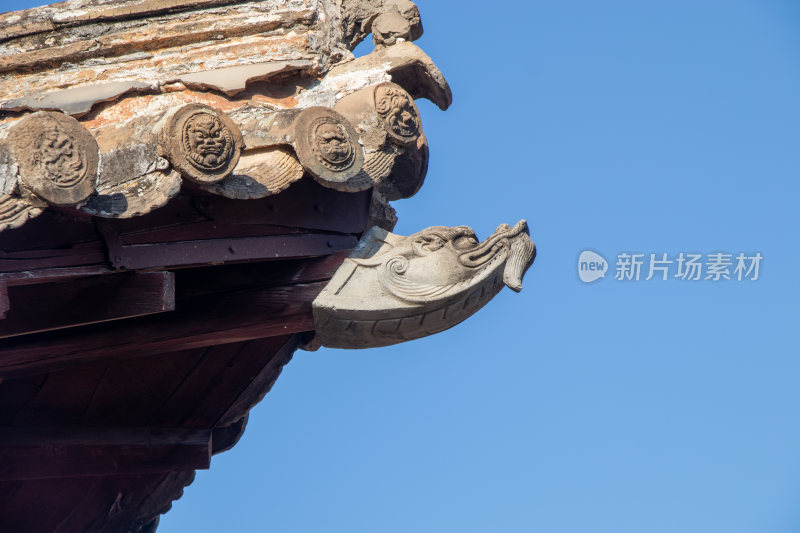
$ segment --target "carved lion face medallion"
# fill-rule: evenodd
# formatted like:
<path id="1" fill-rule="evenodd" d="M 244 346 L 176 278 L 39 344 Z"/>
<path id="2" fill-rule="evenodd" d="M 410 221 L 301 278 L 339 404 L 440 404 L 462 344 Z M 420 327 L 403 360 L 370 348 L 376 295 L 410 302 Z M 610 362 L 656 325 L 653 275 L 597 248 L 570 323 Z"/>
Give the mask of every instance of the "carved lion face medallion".
<path id="1" fill-rule="evenodd" d="M 350 167 L 355 161 L 354 150 L 346 132 L 342 126 L 325 117 L 317 121 L 312 127 L 312 147 L 320 162 L 328 168 L 335 171 L 341 171 Z"/>
<path id="2" fill-rule="evenodd" d="M 54 205 L 74 205 L 84 200 L 93 192 L 97 182 L 98 146 L 94 138 L 77 120 L 62 113 L 50 112 L 36 112 L 19 121 L 10 136 L 13 151 L 20 166 L 20 177 L 21 183 L 39 197 Z"/>
<path id="3" fill-rule="evenodd" d="M 229 160 L 233 151 L 233 139 L 231 133 L 216 116 L 205 112 L 199 112 L 190 116 L 183 125 L 183 140 L 185 149 L 191 163 L 202 170 L 218 170 Z"/>
<path id="4" fill-rule="evenodd" d="M 402 88 L 393 84 L 381 84 L 375 88 L 375 106 L 379 116 L 383 119 L 387 131 L 394 139 L 403 143 L 410 143 L 416 141 L 420 133 L 421 123 L 418 111 L 410 95 Z"/>
<path id="5" fill-rule="evenodd" d="M 299 112 L 292 124 L 295 151 L 302 166 L 313 178 L 324 185 L 335 187 L 347 182 L 359 174 L 364 164 L 364 154 L 354 127 L 341 115 L 330 108 L 318 107 L 310 107 Z"/>
<path id="6" fill-rule="evenodd" d="M 173 165 L 184 177 L 200 183 L 215 183 L 230 175 L 238 162 L 243 141 L 240 132 L 236 126 L 225 114 L 205 105 L 189 104 L 178 110 L 171 119 L 166 134 L 165 141 L 169 148 L 167 155 Z"/>

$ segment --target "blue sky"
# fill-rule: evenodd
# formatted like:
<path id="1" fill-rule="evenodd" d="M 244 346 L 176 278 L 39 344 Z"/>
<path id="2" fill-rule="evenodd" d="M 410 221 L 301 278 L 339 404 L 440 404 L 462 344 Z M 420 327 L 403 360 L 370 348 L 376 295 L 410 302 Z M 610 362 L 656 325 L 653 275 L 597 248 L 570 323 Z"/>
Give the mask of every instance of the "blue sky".
<path id="1" fill-rule="evenodd" d="M 417 43 L 435 60 L 453 87 L 454 105 L 444 113 L 425 101 L 419 103 L 432 152 L 427 182 L 416 197 L 395 203 L 400 219 L 396 232 L 405 235 L 431 225 L 472 225 L 482 239 L 500 223 L 528 219 L 539 254 L 520 295 L 506 290 L 472 319 L 443 334 L 398 346 L 362 351 L 298 352 L 265 400 L 252 411 L 247 433 L 234 449 L 216 457 L 161 522 L 160 533 L 239 531 L 382 533 L 434 532 L 661 533 L 800 532 L 800 355 L 797 339 L 800 258 L 796 216 L 800 185 L 800 5 L 791 1 L 759 0 L 498 2 L 418 0 L 426 33 Z M 578 281 L 576 261 L 583 249 L 597 250 L 613 263 L 618 253 L 760 252 L 764 258 L 758 282 L 615 281 L 612 276 L 588 285 Z M 7 10 L 33 5 L 4 1 Z"/>

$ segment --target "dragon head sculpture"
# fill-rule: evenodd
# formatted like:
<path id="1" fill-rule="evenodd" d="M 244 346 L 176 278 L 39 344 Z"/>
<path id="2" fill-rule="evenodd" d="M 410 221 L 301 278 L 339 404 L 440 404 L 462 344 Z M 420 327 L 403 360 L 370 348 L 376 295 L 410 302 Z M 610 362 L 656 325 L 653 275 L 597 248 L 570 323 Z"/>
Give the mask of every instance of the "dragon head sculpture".
<path id="1" fill-rule="evenodd" d="M 517 292 L 521 290 L 523 276 L 535 258 L 535 247 L 529 236 L 525 220 L 511 226 L 503 224 L 485 241 L 479 242 L 473 230 L 466 226 L 428 228 L 409 236 L 399 236 L 377 227 L 370 229 L 313 303 L 317 340 L 321 345 L 344 348 L 360 348 L 389 345 L 429 335 L 454 326 L 481 308 L 505 285 Z"/>

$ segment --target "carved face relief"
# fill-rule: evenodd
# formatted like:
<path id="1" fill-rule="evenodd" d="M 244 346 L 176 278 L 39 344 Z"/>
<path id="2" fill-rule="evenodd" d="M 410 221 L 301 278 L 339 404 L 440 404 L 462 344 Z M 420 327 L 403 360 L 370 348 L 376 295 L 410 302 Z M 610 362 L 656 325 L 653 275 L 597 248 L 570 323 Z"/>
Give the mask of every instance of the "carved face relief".
<path id="1" fill-rule="evenodd" d="M 419 136 L 421 125 L 420 118 L 416 107 L 408 93 L 398 86 L 387 84 L 381 84 L 375 88 L 375 105 L 378 113 L 384 121 L 388 132 L 397 140 L 404 143 L 414 142 Z"/>
<path id="2" fill-rule="evenodd" d="M 462 282 L 475 276 L 477 272 L 494 260 L 505 258 L 509 245 L 508 235 L 502 238 L 497 233 L 480 244 L 473 230 L 465 225 L 455 227 L 433 227 L 411 236 L 411 247 L 413 251 L 413 263 L 407 273 L 408 279 L 433 281 L 438 284 L 444 285 Z"/>
<path id="3" fill-rule="evenodd" d="M 319 106 L 312 106 L 297 113 L 291 124 L 294 149 L 298 159 L 304 170 L 316 180 L 327 187 L 346 189 L 348 183 L 359 175 L 364 165 L 364 151 L 359 142 L 359 136 L 352 124 L 343 116 L 332 109 Z"/>
<path id="4" fill-rule="evenodd" d="M 71 188 L 81 182 L 85 177 L 87 169 L 81 154 L 70 136 L 54 127 L 41 132 L 37 137 L 31 149 L 34 164 L 48 181 L 57 188 Z"/>
<path id="5" fill-rule="evenodd" d="M 232 134 L 217 117 L 209 113 L 199 112 L 189 117 L 184 124 L 183 131 L 183 140 L 185 149 L 191 163 L 202 170 L 217 170 L 225 165 L 230 158 L 233 151 L 233 141 Z"/>
<path id="6" fill-rule="evenodd" d="M 340 171 L 349 168 L 355 160 L 353 147 L 344 128 L 331 120 L 325 119 L 320 119 L 312 128 L 312 148 L 320 162 L 329 169 L 336 171 Z"/>
<path id="7" fill-rule="evenodd" d="M 204 184 L 216 183 L 231 174 L 238 163 L 243 144 L 241 133 L 235 123 L 223 113 L 209 106 L 198 104 L 186 104 L 176 111 L 169 119 L 161 137 L 166 156 L 174 168 L 185 178 Z"/>

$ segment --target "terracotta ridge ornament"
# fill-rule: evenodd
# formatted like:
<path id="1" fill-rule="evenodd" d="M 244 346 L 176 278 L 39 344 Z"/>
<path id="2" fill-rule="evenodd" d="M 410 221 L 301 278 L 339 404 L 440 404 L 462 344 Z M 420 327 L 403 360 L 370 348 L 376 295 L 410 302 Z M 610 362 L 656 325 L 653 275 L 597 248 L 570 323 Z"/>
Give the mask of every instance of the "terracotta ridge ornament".
<path id="1" fill-rule="evenodd" d="M 331 109 L 323 107 L 310 107 L 298 114 L 294 123 L 294 144 L 297 155 L 304 168 L 321 184 L 334 187 L 339 184 L 346 183 L 361 172 L 364 162 L 363 151 L 359 143 L 359 137 L 353 126 L 342 115 Z"/>
<path id="2" fill-rule="evenodd" d="M 506 285 L 517 293 L 521 290 L 523 276 L 535 259 L 536 249 L 529 235 L 527 223 L 523 220 L 512 226 L 503 223 L 487 240 L 479 243 L 473 230 L 466 226 L 449 227 L 435 226 L 405 237 L 375 226 L 366 232 L 354 250 L 312 304 L 316 336 L 310 347 L 363 348 L 386 346 L 434 334 L 454 326 L 470 316 L 486 304 Z"/>
<path id="3" fill-rule="evenodd" d="M 161 139 L 164 155 L 183 176 L 193 181 L 204 184 L 215 183 L 230 175 L 238 162 L 243 145 L 242 135 L 235 123 L 224 114 L 208 106 L 200 104 L 189 104 L 178 109 L 167 118 L 167 123 L 163 130 Z"/>
<path id="4" fill-rule="evenodd" d="M 12 153 L 19 166 L 19 178 L 21 187 L 30 191 L 52 205 L 63 206 L 75 205 L 83 201 L 91 195 L 97 184 L 98 159 L 98 145 L 94 138 L 77 120 L 62 113 L 42 111 L 25 116 L 11 128 L 8 139 Z"/>
<path id="5" fill-rule="evenodd" d="M 21 226 L 29 219 L 39 215 L 47 205 L 76 207 L 93 194 L 98 182 L 98 166 L 99 156 L 98 145 L 93 136 L 75 119 L 61 113 L 44 111 L 27 115 L 13 123 L 4 125 L 0 134 L 0 231 Z"/>
<path id="6" fill-rule="evenodd" d="M 374 86 L 374 105 L 377 112 L 383 121 L 385 130 L 391 138 L 401 144 L 406 145 L 415 143 L 421 133 L 421 122 L 418 110 L 411 96 L 401 87 L 393 83 L 382 83 Z"/>

